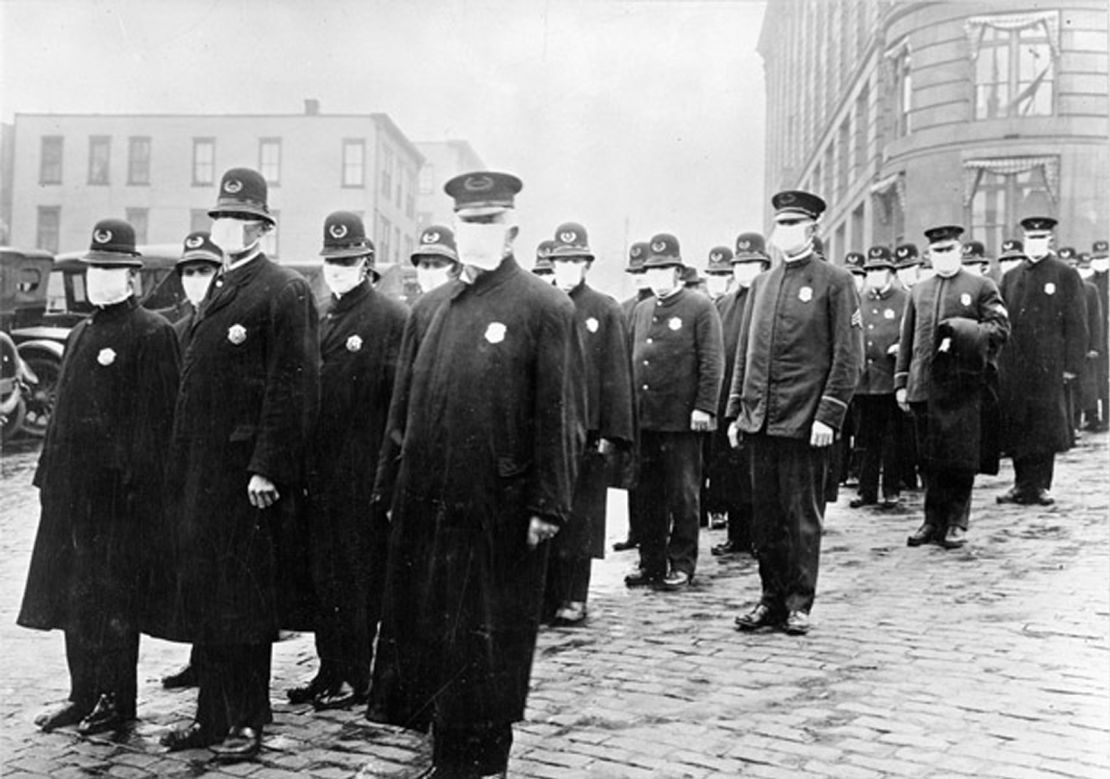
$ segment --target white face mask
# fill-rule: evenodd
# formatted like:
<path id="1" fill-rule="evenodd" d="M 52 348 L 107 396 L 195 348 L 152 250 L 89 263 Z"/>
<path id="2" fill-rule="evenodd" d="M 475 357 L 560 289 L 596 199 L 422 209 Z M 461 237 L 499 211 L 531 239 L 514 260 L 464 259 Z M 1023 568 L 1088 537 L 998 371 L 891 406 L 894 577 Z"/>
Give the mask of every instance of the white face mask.
<path id="1" fill-rule="evenodd" d="M 427 293 L 440 286 L 447 283 L 450 279 L 450 268 L 447 266 L 418 266 L 416 270 L 417 280 L 418 284 L 423 292 Z"/>
<path id="2" fill-rule="evenodd" d="M 1024 244 L 1027 255 L 1034 260 L 1038 260 L 1046 256 L 1049 252 L 1051 240 L 1049 236 L 1043 237 L 1026 237 Z"/>
<path id="3" fill-rule="evenodd" d="M 1000 260 L 999 264 L 1000 268 L 1000 273 L 1003 275 L 1012 270 L 1021 264 L 1022 260 L 1018 259 L 1010 259 L 1006 260 Z"/>
<path id="4" fill-rule="evenodd" d="M 873 290 L 880 290 L 884 288 L 888 285 L 889 281 L 888 271 L 884 270 L 878 271 L 868 271 L 866 275 L 866 285 Z"/>
<path id="5" fill-rule="evenodd" d="M 580 284 L 584 278 L 586 266 L 585 263 L 555 261 L 552 263 L 553 269 L 554 285 L 565 292 L 570 292 Z"/>
<path id="6" fill-rule="evenodd" d="M 910 266 L 912 267 L 902 268 L 897 270 L 896 273 L 899 280 L 905 287 L 909 288 L 913 286 L 917 283 L 919 266 Z"/>
<path id="7" fill-rule="evenodd" d="M 738 285 L 746 288 L 750 286 L 755 277 L 759 275 L 763 269 L 762 263 L 756 262 L 739 262 L 733 264 L 732 269 L 733 277 Z"/>
<path id="8" fill-rule="evenodd" d="M 640 272 L 641 273 L 632 274 L 635 287 L 638 291 L 647 290 L 651 289 L 649 282 L 648 284 L 646 273 Z"/>
<path id="9" fill-rule="evenodd" d="M 194 307 L 199 307 L 205 296 L 215 275 L 215 269 L 206 270 L 199 272 L 195 270 L 189 274 L 182 274 L 181 281 L 185 296 Z"/>
<path id="10" fill-rule="evenodd" d="M 921 268 L 919 272 L 918 281 L 919 283 L 924 282 L 930 279 L 936 275 L 934 268 Z"/>
<path id="11" fill-rule="evenodd" d="M 86 294 L 89 302 L 96 306 L 106 306 L 121 302 L 127 299 L 132 293 L 129 268 L 117 268 L 89 267 L 86 272 Z"/>
<path id="12" fill-rule="evenodd" d="M 664 267 L 662 268 L 649 268 L 645 270 L 645 282 L 652 290 L 657 297 L 664 297 L 676 289 L 677 285 L 677 273 L 675 267 Z"/>
<path id="13" fill-rule="evenodd" d="M 1094 274 L 1094 269 L 1089 267 L 1087 268 L 1081 268 L 1077 270 L 1082 280 L 1088 280 L 1092 278 Z"/>
<path id="14" fill-rule="evenodd" d="M 810 244 L 809 229 L 812 223 L 804 221 L 787 224 L 775 224 L 769 242 L 789 258 L 801 254 Z"/>
<path id="15" fill-rule="evenodd" d="M 235 255 L 242 254 L 257 245 L 261 236 L 256 234 L 248 243 L 247 234 L 249 229 L 260 223 L 256 221 L 250 221 L 233 218 L 224 217 L 213 220 L 210 233 L 212 242 L 221 248 L 226 255 Z"/>
<path id="16" fill-rule="evenodd" d="M 962 264 L 959 247 L 955 245 L 946 250 L 931 249 L 930 256 L 932 261 L 934 274 L 944 277 L 950 277 L 956 274 L 959 270 Z"/>
<path id="17" fill-rule="evenodd" d="M 984 276 L 984 266 L 980 263 L 974 263 L 964 266 L 967 271 L 971 274 L 975 276 Z"/>
<path id="18" fill-rule="evenodd" d="M 858 273 L 853 273 L 852 276 L 857 293 L 862 293 L 864 289 L 866 281 L 866 275 Z"/>
<path id="19" fill-rule="evenodd" d="M 456 220 L 455 229 L 456 246 L 459 258 L 462 263 L 487 271 L 496 269 L 504 258 L 508 245 L 508 234 L 509 226 L 502 222 L 484 223 Z"/>
<path id="20" fill-rule="evenodd" d="M 1099 273 L 1103 273 L 1110 269 L 1110 258 L 1096 258 L 1091 260 L 1091 266 L 1092 270 Z"/>
<path id="21" fill-rule="evenodd" d="M 730 275 L 716 274 L 707 274 L 706 279 L 706 288 L 709 295 L 714 298 L 719 297 L 727 293 L 729 284 L 732 279 Z"/>
<path id="22" fill-rule="evenodd" d="M 323 275 L 325 282 L 333 294 L 340 297 L 358 286 L 364 278 L 365 261 L 363 260 L 351 266 L 342 265 L 335 263 L 325 262 L 323 266 Z"/>

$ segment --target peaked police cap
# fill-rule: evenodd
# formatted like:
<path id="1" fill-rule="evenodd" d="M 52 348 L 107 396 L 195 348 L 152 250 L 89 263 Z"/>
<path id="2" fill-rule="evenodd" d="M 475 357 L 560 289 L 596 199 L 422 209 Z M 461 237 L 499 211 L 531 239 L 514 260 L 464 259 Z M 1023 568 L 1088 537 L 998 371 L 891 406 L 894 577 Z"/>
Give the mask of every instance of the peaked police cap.
<path id="1" fill-rule="evenodd" d="M 175 263 L 178 267 L 191 262 L 206 262 L 218 265 L 222 264 L 223 258 L 223 251 L 212 242 L 210 234 L 206 231 L 195 231 L 188 234 L 183 241 L 183 249 L 181 258 Z"/>
<path id="2" fill-rule="evenodd" d="M 272 225 L 276 222 L 270 214 L 267 204 L 268 188 L 264 177 L 256 171 L 248 168 L 234 168 L 225 172 L 221 180 L 216 206 L 208 210 L 208 215 L 213 218 L 223 217 L 232 217 L 250 220 L 262 220 Z"/>
<path id="3" fill-rule="evenodd" d="M 444 192 L 454 200 L 454 208 L 456 212 L 464 211 L 493 213 L 515 207 L 515 195 L 521 191 L 523 185 L 520 179 L 512 174 L 488 171 L 478 171 L 459 175 L 449 180 L 444 187 Z"/>
<path id="4" fill-rule="evenodd" d="M 349 211 L 336 211 L 326 217 L 323 228 L 323 247 L 319 254 L 326 259 L 331 258 L 373 257 L 375 250 L 372 241 L 366 236 L 363 221 L 357 214 Z"/>
<path id="5" fill-rule="evenodd" d="M 97 222 L 93 229 L 88 253 L 81 258 L 86 263 L 98 265 L 128 267 L 142 267 L 139 253 L 136 248 L 134 228 L 127 222 L 120 219 L 104 219 Z"/>
<path id="6" fill-rule="evenodd" d="M 410 260 L 413 265 L 417 265 L 420 257 L 425 256 L 436 256 L 445 258 L 454 262 L 458 262 L 457 248 L 453 232 L 450 228 L 440 225 L 431 225 L 422 231 L 419 239 L 419 243 L 410 256 Z"/>

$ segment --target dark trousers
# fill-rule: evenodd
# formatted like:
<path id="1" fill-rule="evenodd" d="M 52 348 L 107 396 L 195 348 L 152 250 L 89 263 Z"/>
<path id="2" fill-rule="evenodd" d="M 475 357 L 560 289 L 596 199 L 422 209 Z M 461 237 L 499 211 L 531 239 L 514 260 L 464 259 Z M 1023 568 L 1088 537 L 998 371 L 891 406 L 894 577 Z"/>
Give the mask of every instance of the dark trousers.
<path id="1" fill-rule="evenodd" d="M 696 567 L 700 509 L 700 493 L 702 477 L 702 434 L 691 432 L 671 432 L 641 431 L 641 462 L 639 491 L 642 498 L 643 523 L 640 538 L 640 565 L 649 576 L 663 577 L 669 568 L 694 576 Z"/>
<path id="2" fill-rule="evenodd" d="M 968 530 L 971 496 L 975 473 L 971 470 L 932 466 L 928 469 L 924 500 L 925 516 L 925 523 L 942 531 L 952 526 Z"/>
<path id="3" fill-rule="evenodd" d="M 896 450 L 899 461 L 899 470 L 901 475 L 902 487 L 906 489 L 918 489 L 918 475 L 923 466 L 920 460 L 917 436 L 913 414 L 905 412 L 898 408 L 896 415 Z"/>
<path id="4" fill-rule="evenodd" d="M 873 502 L 877 500 L 881 472 L 883 498 L 898 498 L 900 491 L 902 478 L 896 445 L 898 420 L 901 413 L 892 394 L 876 395 L 857 395 L 852 401 L 857 404 L 859 424 L 857 443 L 862 450 L 859 483 L 859 496 L 865 500 Z"/>
<path id="5" fill-rule="evenodd" d="M 627 494 L 628 518 L 628 528 L 627 539 L 635 544 L 639 544 L 642 531 L 644 508 L 644 499 L 642 487 L 642 475 L 637 481 L 637 486 L 629 490 Z"/>
<path id="6" fill-rule="evenodd" d="M 828 448 L 812 448 L 807 440 L 782 438 L 760 434 L 744 438 L 752 446 L 752 484 L 754 517 L 753 551 L 759 562 L 763 604 L 774 612 L 795 611 L 809 612 L 814 601 L 819 565 L 821 530 L 825 507 L 825 481 L 828 470 Z"/>
<path id="7" fill-rule="evenodd" d="M 70 700 L 86 711 L 91 711 L 102 694 L 113 694 L 118 709 L 127 718 L 134 718 L 136 709 L 136 683 L 139 634 L 133 631 L 117 631 L 106 627 L 100 630 L 65 629 L 65 650 L 71 681 Z"/>
<path id="8" fill-rule="evenodd" d="M 251 727 L 258 731 L 272 720 L 269 698 L 269 688 L 272 648 L 270 643 L 258 644 L 196 644 L 199 684 L 196 720 L 206 732 L 220 737 L 233 727 Z"/>
<path id="9" fill-rule="evenodd" d="M 1015 486 L 1018 491 L 1027 494 L 1033 494 L 1040 490 L 1050 490 L 1053 479 L 1055 453 L 1039 453 L 1014 458 L 1013 463 L 1015 474 Z"/>
<path id="10" fill-rule="evenodd" d="M 544 603 L 544 615 L 549 618 L 566 603 L 571 602 L 585 603 L 588 598 L 588 592 L 592 571 L 592 558 L 588 556 L 570 557 L 552 553 L 549 558 Z"/>
<path id="11" fill-rule="evenodd" d="M 747 447 L 742 445 L 739 449 L 732 449 L 725 436 L 715 433 L 712 458 L 706 461 L 705 469 L 708 477 L 708 489 L 703 492 L 702 501 L 708 504 L 708 511 L 728 513 L 728 540 L 734 544 L 746 548 L 750 545 L 752 510 L 751 506 L 750 453 Z"/>
<path id="12" fill-rule="evenodd" d="M 470 779 L 506 771 L 513 738 L 512 729 L 510 724 L 467 727 L 445 727 L 436 722 L 433 729 L 433 763 L 436 769 L 436 776 L 446 779 Z"/>

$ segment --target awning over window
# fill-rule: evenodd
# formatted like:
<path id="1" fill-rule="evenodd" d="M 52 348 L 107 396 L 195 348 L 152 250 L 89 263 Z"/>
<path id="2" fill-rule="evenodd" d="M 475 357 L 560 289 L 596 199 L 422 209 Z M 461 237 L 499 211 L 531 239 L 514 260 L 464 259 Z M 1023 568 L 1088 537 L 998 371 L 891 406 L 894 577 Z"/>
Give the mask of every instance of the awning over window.
<path id="1" fill-rule="evenodd" d="M 1039 167 L 1043 168 L 1044 179 L 1050 197 L 1055 202 L 1057 198 L 1059 179 L 1059 156 L 1018 156 L 1014 157 L 983 158 L 964 160 L 964 205 L 969 207 L 983 171 L 1006 176 L 1027 172 Z"/>
<path id="2" fill-rule="evenodd" d="M 872 196 L 880 198 L 889 198 L 893 195 L 903 213 L 906 209 L 905 175 L 903 171 L 899 171 L 880 179 L 871 185 L 870 192 Z"/>
<path id="3" fill-rule="evenodd" d="M 1007 31 L 1014 31 L 1041 26 L 1045 32 L 1053 57 L 1059 57 L 1059 11 L 1052 11 L 980 16 L 969 17 L 965 22 L 965 29 L 969 40 L 971 56 L 973 59 L 977 57 L 984 28 L 989 28 Z"/>

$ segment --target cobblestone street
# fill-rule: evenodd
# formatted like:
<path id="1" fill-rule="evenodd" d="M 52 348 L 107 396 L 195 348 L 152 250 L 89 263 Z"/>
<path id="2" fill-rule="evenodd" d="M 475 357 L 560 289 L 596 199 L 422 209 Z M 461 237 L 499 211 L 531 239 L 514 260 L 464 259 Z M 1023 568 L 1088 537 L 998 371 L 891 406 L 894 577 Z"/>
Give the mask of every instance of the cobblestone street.
<path id="1" fill-rule="evenodd" d="M 733 618 L 759 595 L 756 565 L 748 557 L 719 562 L 708 553 L 724 531 L 703 531 L 695 586 L 679 594 L 627 591 L 620 582 L 635 553 L 610 554 L 596 569 L 588 627 L 544 631 L 537 651 L 527 721 L 517 726 L 510 775 L 529 777 L 935 777 L 1110 777 L 1110 541 L 1107 436 L 1085 434 L 1077 447 L 1057 460 L 1054 508 L 996 507 L 995 496 L 1009 487 L 1011 472 L 977 480 L 969 545 L 961 551 L 905 547 L 905 537 L 920 523 L 921 493 L 912 493 L 902 512 L 848 509 L 849 490 L 828 510 L 813 631 L 802 639 L 775 633 L 744 635 L 733 630 Z M 140 720 L 132 732 L 83 740 L 70 729 L 43 735 L 31 723 L 37 711 L 66 697 L 68 684 L 61 634 L 24 630 L 14 624 L 38 517 L 37 492 L 29 485 L 38 451 L 27 448 L 6 451 L 0 463 L 0 641 L 5 670 L 0 680 L 0 753 L 5 777 L 249 776 L 258 779 L 284 777 L 415 776 L 429 764 L 429 745 L 420 736 L 366 723 L 361 711 L 315 714 L 310 707 L 286 704 L 283 691 L 315 670 L 311 635 L 297 635 L 275 646 L 272 692 L 276 712 L 259 762 L 219 767 L 201 750 L 168 755 L 156 742 L 161 732 L 190 718 L 196 690 L 162 691 L 158 679 L 187 659 L 187 647 L 143 638 L 140 661 Z M 624 535 L 624 494 L 612 492 L 609 536 Z"/>

